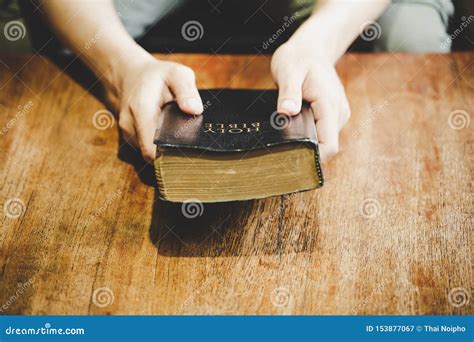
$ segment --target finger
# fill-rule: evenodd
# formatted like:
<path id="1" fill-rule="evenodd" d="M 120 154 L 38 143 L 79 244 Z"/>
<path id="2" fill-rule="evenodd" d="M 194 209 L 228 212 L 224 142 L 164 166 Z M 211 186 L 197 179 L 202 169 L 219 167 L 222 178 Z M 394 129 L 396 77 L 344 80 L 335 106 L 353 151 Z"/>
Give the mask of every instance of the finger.
<path id="1" fill-rule="evenodd" d="M 293 115 L 300 113 L 302 104 L 302 90 L 303 78 L 297 74 L 297 72 L 292 73 L 286 73 L 279 76 L 277 81 L 279 89 L 277 111 L 282 114 Z"/>
<path id="2" fill-rule="evenodd" d="M 326 162 L 338 152 L 339 146 L 339 139 L 338 114 L 334 106 L 331 105 L 327 99 L 319 99 L 310 104 L 315 116 L 317 135 L 319 143 L 320 154 L 322 162 Z"/>
<path id="3" fill-rule="evenodd" d="M 163 102 L 162 95 L 162 87 L 155 88 L 150 87 L 146 88 L 142 88 L 142 90 L 137 97 L 131 101 L 130 110 L 134 121 L 134 125 L 138 143 L 143 157 L 148 162 L 153 162 L 156 155 L 156 147 L 154 143 L 154 136 L 158 121 L 158 115 Z"/>
<path id="4" fill-rule="evenodd" d="M 133 119 L 130 112 L 129 107 L 125 107 L 120 111 L 118 123 L 124 142 L 136 147 L 139 147 L 138 141 L 135 132 L 135 128 L 133 123 Z"/>
<path id="5" fill-rule="evenodd" d="M 168 85 L 173 93 L 181 110 L 190 114 L 196 114 L 194 115 L 202 114 L 203 110 L 203 104 L 196 86 L 194 72 L 189 68 L 181 66 L 171 73 L 167 80 Z"/>
<path id="6" fill-rule="evenodd" d="M 142 116 L 136 119 L 136 124 L 135 126 L 138 143 L 140 149 L 143 157 L 147 162 L 152 163 L 156 156 L 156 147 L 154 144 L 154 134 L 157 127 L 157 115 L 153 116 Z"/>

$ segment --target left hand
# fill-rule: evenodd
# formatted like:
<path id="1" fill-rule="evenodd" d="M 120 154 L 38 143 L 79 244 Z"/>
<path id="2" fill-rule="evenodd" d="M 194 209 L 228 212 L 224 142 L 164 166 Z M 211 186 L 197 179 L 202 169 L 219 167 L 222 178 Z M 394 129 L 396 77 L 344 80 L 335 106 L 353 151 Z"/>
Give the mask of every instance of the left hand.
<path id="1" fill-rule="evenodd" d="M 322 55 L 315 55 L 314 47 L 306 48 L 290 41 L 278 47 L 272 58 L 271 68 L 274 79 L 279 88 L 278 105 L 278 112 L 289 115 L 297 115 L 301 109 L 302 100 L 306 100 L 310 105 L 315 118 L 321 158 L 323 162 L 327 161 L 339 151 L 339 132 L 350 117 L 350 107 L 342 84 L 336 72 L 333 61 Z"/>

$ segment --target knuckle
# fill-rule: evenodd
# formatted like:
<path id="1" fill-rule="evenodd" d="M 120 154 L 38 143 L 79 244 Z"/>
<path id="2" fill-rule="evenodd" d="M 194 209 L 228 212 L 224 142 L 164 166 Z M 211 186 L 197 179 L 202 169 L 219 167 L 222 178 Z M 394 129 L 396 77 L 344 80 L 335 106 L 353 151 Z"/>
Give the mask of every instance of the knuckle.
<path id="1" fill-rule="evenodd" d="M 186 77 L 190 79 L 195 79 L 195 74 L 193 70 L 190 67 L 186 66 L 182 66 L 181 69 L 181 71 L 184 77 Z"/>
<path id="2" fill-rule="evenodd" d="M 349 104 L 346 101 L 343 107 L 343 111 L 344 115 L 348 118 L 350 118 L 352 113 L 351 114 L 351 109 Z"/>
<path id="3" fill-rule="evenodd" d="M 143 158 L 148 162 L 152 162 L 154 160 L 155 156 L 155 150 L 152 148 L 151 147 L 140 144 L 140 149 L 142 153 Z"/>
<path id="4" fill-rule="evenodd" d="M 347 123 L 351 116 L 351 111 L 349 106 L 347 105 L 348 106 L 344 106 L 341 112 L 341 119 L 343 124 Z"/>
<path id="5" fill-rule="evenodd" d="M 335 143 L 328 144 L 326 148 L 328 156 L 331 157 L 332 157 L 338 153 L 339 151 L 339 146 L 337 142 L 333 142 Z"/>
<path id="6" fill-rule="evenodd" d="M 194 80 L 195 76 L 194 72 L 190 67 L 178 64 L 177 64 L 172 68 L 171 68 L 169 76 L 171 79 L 178 78 L 190 79 Z"/>
<path id="7" fill-rule="evenodd" d="M 125 114 L 121 113 L 119 117 L 118 124 L 119 127 L 123 132 L 128 134 L 131 135 L 133 131 L 133 128 L 131 124 L 129 119 L 127 118 Z"/>
<path id="8" fill-rule="evenodd" d="M 179 77 L 178 71 L 178 67 L 177 66 L 173 66 L 168 69 L 165 75 L 165 77 L 166 81 L 171 82 L 172 82 L 178 77 Z"/>

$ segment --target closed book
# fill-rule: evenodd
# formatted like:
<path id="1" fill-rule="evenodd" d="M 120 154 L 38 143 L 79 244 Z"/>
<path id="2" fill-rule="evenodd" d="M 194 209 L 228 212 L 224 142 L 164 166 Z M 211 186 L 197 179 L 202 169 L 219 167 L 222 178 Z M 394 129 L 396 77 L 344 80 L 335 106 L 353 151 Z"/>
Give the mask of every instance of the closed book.
<path id="1" fill-rule="evenodd" d="M 205 202 L 218 202 L 255 199 L 318 188 L 324 184 L 320 162 L 315 124 L 311 110 L 307 103 L 303 103 L 301 113 L 290 117 L 277 112 L 277 90 L 225 89 L 205 89 L 199 91 L 204 107 L 204 114 L 193 116 L 181 111 L 175 102 L 168 103 L 162 109 L 154 141 L 157 146 L 157 156 L 155 162 L 155 170 L 161 199 L 174 202 L 196 201 Z"/>

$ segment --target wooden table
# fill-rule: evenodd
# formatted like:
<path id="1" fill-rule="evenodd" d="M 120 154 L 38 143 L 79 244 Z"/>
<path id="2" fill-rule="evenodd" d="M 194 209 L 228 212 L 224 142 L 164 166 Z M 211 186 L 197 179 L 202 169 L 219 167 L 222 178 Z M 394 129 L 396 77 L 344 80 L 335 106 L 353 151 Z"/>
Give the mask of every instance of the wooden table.
<path id="1" fill-rule="evenodd" d="M 93 115 L 105 107 L 88 90 L 73 80 L 74 66 L 60 67 L 40 56 L 0 56 L 0 126 L 1 132 L 0 219 L 0 313 L 25 314 L 473 314 L 472 221 L 473 125 L 468 126 L 474 106 L 474 53 L 444 55 L 382 54 L 353 54 L 345 56 L 337 66 L 352 106 L 353 116 L 341 134 L 341 153 L 324 168 L 327 181 L 322 190 L 241 203 L 230 203 L 205 206 L 203 215 L 195 219 L 184 218 L 180 206 L 158 201 L 151 172 L 131 150 L 119 147 L 117 126 L 100 130 L 93 125 Z M 273 87 L 267 56 L 168 55 L 162 57 L 192 66 L 200 87 Z"/>

